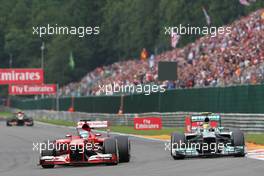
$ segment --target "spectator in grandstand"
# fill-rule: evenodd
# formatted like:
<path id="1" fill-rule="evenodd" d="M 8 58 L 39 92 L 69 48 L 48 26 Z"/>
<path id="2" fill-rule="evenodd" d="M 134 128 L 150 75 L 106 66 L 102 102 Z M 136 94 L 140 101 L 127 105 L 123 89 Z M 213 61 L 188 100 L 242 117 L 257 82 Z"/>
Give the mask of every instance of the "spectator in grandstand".
<path id="1" fill-rule="evenodd" d="M 143 48 L 140 54 L 140 58 L 142 61 L 146 61 L 148 58 L 148 53 L 146 49 L 147 48 Z"/>
<path id="2" fill-rule="evenodd" d="M 242 18 L 230 25 L 231 29 L 231 33 L 218 34 L 216 37 L 205 36 L 190 44 L 181 49 L 176 48 L 170 51 L 167 51 L 155 56 L 151 68 L 149 62 L 142 62 L 136 59 L 125 61 L 120 61 L 108 66 L 99 67 L 85 76 L 79 83 L 71 83 L 61 89 L 59 94 L 66 96 L 77 96 L 98 95 L 99 85 L 105 85 L 113 82 L 117 82 L 121 85 L 134 84 L 142 84 L 149 83 L 164 84 L 168 89 L 179 88 L 205 87 L 228 86 L 244 84 L 258 84 L 264 82 L 264 10 L 260 10 L 251 14 L 247 17 Z M 178 65 L 178 80 L 175 82 L 158 82 L 158 70 L 157 63 L 160 61 L 177 61 Z M 144 47 L 140 55 L 140 59 L 146 61 L 148 57 L 147 51 Z"/>

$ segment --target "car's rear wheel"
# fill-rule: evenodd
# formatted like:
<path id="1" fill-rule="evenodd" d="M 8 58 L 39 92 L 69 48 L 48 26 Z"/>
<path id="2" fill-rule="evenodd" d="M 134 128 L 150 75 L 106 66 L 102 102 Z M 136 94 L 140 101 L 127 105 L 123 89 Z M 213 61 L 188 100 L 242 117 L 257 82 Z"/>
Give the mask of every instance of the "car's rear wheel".
<path id="1" fill-rule="evenodd" d="M 119 157 L 119 161 L 122 162 L 129 162 L 130 160 L 130 139 L 129 141 L 128 136 L 117 136 L 114 138 L 116 138 L 118 146 Z"/>
<path id="2" fill-rule="evenodd" d="M 29 119 L 25 120 L 31 124 L 26 125 L 29 126 L 33 126 L 34 124 L 33 119 L 31 118 L 27 118 Z"/>
<path id="3" fill-rule="evenodd" d="M 236 130 L 232 132 L 233 138 L 233 143 L 234 147 L 243 147 L 243 150 L 239 153 L 234 156 L 239 157 L 244 157 L 245 155 L 245 143 L 244 134 L 243 132 L 239 130 Z"/>
<path id="4" fill-rule="evenodd" d="M 185 143 L 186 145 L 185 140 L 186 142 L 184 134 L 176 133 L 172 133 L 171 136 L 171 157 L 172 155 L 173 159 L 177 160 L 180 159 L 184 159 L 185 157 L 185 155 L 178 154 L 174 155 L 172 152 L 172 149 L 179 148 L 181 144 Z"/>
<path id="5" fill-rule="evenodd" d="M 6 126 L 11 126 L 10 121 L 11 120 L 7 120 L 6 122 Z"/>
<path id="6" fill-rule="evenodd" d="M 117 161 L 113 163 L 108 163 L 111 165 L 113 164 L 114 165 L 118 164 L 119 161 L 118 148 L 116 139 L 112 138 L 109 138 L 105 140 L 103 146 L 105 155 L 106 154 L 113 154 L 117 156 Z"/>

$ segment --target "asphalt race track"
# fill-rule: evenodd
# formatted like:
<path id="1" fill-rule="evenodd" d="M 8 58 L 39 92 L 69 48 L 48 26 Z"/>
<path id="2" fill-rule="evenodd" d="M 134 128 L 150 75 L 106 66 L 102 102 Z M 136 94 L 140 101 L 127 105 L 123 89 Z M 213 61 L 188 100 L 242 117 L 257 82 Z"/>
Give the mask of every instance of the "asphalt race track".
<path id="1" fill-rule="evenodd" d="M 43 169 L 37 165 L 39 154 L 37 151 L 33 151 L 33 142 L 41 142 L 47 139 L 54 139 L 59 137 L 63 137 L 66 133 L 73 133 L 74 130 L 67 128 L 38 124 L 33 127 L 6 127 L 4 122 L 0 122 L 0 175 L 3 176 L 169 176 L 173 175 L 184 176 L 199 175 L 207 176 L 211 175 L 216 176 L 261 176 L 264 172 L 264 163 L 263 161 L 246 158 L 223 157 L 219 158 L 195 158 L 175 161 L 169 156 L 169 152 L 164 150 L 164 142 L 152 141 L 141 139 L 131 137 L 132 145 L 132 158 L 130 163 L 123 163 L 116 166 L 95 165 L 78 167 L 72 167 L 58 166 L 53 169 Z"/>

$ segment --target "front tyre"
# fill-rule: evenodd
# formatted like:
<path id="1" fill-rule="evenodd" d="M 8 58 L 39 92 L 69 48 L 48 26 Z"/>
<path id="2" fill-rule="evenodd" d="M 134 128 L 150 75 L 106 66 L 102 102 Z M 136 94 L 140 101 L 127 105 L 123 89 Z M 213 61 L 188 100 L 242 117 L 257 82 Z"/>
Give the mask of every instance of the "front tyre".
<path id="1" fill-rule="evenodd" d="M 235 154 L 235 157 L 244 157 L 245 155 L 245 143 L 244 134 L 243 132 L 239 130 L 236 130 L 232 132 L 233 138 L 233 144 L 235 148 L 238 147 L 243 147 L 242 151 L 239 153 Z"/>
<path id="2" fill-rule="evenodd" d="M 53 146 L 50 146 L 54 144 L 48 142 L 44 142 L 45 146 L 46 146 L 44 150 L 41 151 L 41 157 L 46 156 L 55 156 L 55 149 L 53 149 Z M 40 166 L 42 166 L 42 168 L 53 168 L 56 166 L 53 164 L 49 164 L 47 165 L 45 164 Z"/>
<path id="3" fill-rule="evenodd" d="M 32 118 L 30 118 L 26 121 L 30 124 L 27 124 L 27 126 L 34 126 L 34 122 Z"/>
<path id="4" fill-rule="evenodd" d="M 172 152 L 172 149 L 179 148 L 181 144 L 185 143 L 186 139 L 185 141 L 185 137 L 184 134 L 182 134 L 174 132 L 174 133 L 171 134 L 171 155 L 173 158 L 173 159 L 177 160 L 186 158 L 185 157 L 185 155 L 182 155 L 178 154 L 174 155 Z"/>
<path id="5" fill-rule="evenodd" d="M 104 153 L 107 154 L 113 154 L 117 156 L 117 160 L 115 163 L 111 163 L 108 165 L 114 165 L 118 164 L 119 160 L 118 152 L 118 148 L 116 139 L 112 138 L 109 138 L 105 140 L 103 144 Z"/>
<path id="6" fill-rule="evenodd" d="M 115 138 L 117 141 L 118 147 L 119 157 L 119 161 L 122 162 L 129 162 L 130 160 L 130 139 L 129 141 L 128 136 L 116 136 Z"/>
<path id="7" fill-rule="evenodd" d="M 46 169 L 50 168 L 54 168 L 56 166 L 54 165 L 41 165 L 43 169 L 44 167 Z"/>
<path id="8" fill-rule="evenodd" d="M 6 126 L 10 126 L 9 127 L 11 126 L 10 121 L 11 120 L 7 120 L 6 122 Z"/>

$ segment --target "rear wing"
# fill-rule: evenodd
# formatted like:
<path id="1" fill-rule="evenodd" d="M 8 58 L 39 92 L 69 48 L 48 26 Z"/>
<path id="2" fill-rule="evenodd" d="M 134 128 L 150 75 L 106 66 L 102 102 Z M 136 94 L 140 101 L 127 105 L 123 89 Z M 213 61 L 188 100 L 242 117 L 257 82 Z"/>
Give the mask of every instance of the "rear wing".
<path id="1" fill-rule="evenodd" d="M 79 120 L 81 121 L 77 122 L 77 128 L 83 128 L 81 127 L 85 124 L 89 125 L 89 127 L 93 129 L 98 128 L 108 128 L 109 126 L 109 122 L 107 121 L 97 121 L 83 120 Z"/>
<path id="2" fill-rule="evenodd" d="M 197 115 L 187 116 L 185 119 L 185 132 L 192 132 L 193 130 L 202 126 L 206 117 L 208 117 L 210 121 L 210 126 L 214 128 L 222 126 L 221 125 L 221 119 L 220 115 L 216 114 L 212 114 L 208 115 Z"/>

